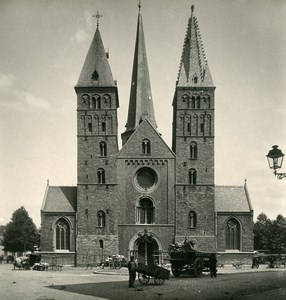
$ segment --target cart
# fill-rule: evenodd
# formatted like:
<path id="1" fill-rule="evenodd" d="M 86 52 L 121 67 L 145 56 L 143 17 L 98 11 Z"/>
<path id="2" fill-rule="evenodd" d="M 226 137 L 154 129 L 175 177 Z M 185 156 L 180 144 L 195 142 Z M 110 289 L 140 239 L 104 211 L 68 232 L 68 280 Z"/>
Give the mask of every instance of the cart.
<path id="1" fill-rule="evenodd" d="M 169 280 L 170 271 L 162 267 L 155 265 L 150 265 L 150 266 L 143 264 L 139 263 L 137 269 L 138 275 L 138 279 L 140 283 L 144 285 L 148 284 L 149 281 L 152 276 L 154 279 L 155 284 L 160 285 L 162 285 L 166 279 Z"/>
<path id="2" fill-rule="evenodd" d="M 171 260 L 170 258 L 172 272 L 175 277 L 179 277 L 182 274 L 189 274 L 195 277 L 201 277 L 203 271 L 209 271 L 209 260 L 212 254 L 211 252 L 201 252 L 193 250 L 177 249 L 174 248 L 169 250 Z"/>

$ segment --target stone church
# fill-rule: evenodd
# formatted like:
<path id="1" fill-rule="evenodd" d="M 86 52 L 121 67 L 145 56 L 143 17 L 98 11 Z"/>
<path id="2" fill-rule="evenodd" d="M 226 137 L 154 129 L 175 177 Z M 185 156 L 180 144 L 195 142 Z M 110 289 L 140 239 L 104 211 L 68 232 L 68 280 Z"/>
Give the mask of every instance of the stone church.
<path id="1" fill-rule="evenodd" d="M 185 238 L 196 241 L 198 250 L 217 252 L 221 260 L 227 261 L 249 259 L 253 253 L 253 211 L 246 185 L 238 186 L 215 186 L 215 87 L 204 51 L 197 20 L 192 6 L 184 40 L 178 76 L 173 97 L 173 112 L 172 149 L 166 144 L 157 128 L 150 82 L 144 36 L 141 9 L 139 4 L 138 19 L 126 130 L 121 135 L 122 145 L 120 149 L 117 114 L 119 106 L 118 91 L 104 47 L 98 24 L 75 89 L 77 100 L 77 186 L 47 186 L 41 210 L 41 251 L 43 260 L 48 261 L 56 259 L 65 264 L 84 265 L 88 261 L 97 264 L 110 255 L 119 254 L 128 258 L 132 253 L 139 261 L 147 263 L 156 260 L 159 264 L 166 261 L 168 248 L 171 243 L 182 242 Z"/>

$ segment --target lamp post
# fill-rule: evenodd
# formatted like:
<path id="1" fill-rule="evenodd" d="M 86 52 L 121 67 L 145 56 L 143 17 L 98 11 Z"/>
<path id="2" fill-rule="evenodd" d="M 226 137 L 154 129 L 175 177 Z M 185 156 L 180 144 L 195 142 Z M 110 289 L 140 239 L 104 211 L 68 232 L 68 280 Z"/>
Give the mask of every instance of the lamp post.
<path id="1" fill-rule="evenodd" d="M 273 171 L 274 175 L 280 180 L 283 178 L 286 178 L 286 173 L 278 173 L 279 169 L 282 167 L 284 155 L 282 151 L 279 149 L 277 145 L 273 145 L 271 150 L 270 150 L 266 156 L 269 164 L 269 168 Z"/>

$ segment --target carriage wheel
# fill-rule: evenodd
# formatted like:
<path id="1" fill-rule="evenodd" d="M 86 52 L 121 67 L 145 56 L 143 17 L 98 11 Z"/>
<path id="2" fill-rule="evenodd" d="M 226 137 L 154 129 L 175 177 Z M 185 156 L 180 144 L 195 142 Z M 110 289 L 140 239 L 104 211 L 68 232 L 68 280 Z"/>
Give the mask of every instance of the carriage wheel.
<path id="1" fill-rule="evenodd" d="M 200 258 L 196 258 L 194 262 L 193 268 L 193 272 L 195 277 L 200 277 L 202 274 L 204 266 L 203 262 Z"/>
<path id="2" fill-rule="evenodd" d="M 174 276 L 175 277 L 179 277 L 180 275 L 180 268 L 172 265 L 172 272 Z"/>
<path id="3" fill-rule="evenodd" d="M 154 274 L 154 280 L 157 285 L 162 285 L 164 282 L 165 281 L 162 270 L 158 269 L 157 269 Z"/>
<path id="4" fill-rule="evenodd" d="M 140 283 L 144 285 L 148 284 L 150 277 L 147 275 L 140 273 L 138 273 L 138 279 Z"/>

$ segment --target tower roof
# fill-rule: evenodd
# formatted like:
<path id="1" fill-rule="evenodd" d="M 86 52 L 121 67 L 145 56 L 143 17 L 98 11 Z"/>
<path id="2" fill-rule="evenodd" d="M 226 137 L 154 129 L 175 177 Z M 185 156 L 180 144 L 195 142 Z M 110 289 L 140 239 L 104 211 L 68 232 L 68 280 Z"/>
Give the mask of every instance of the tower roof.
<path id="1" fill-rule="evenodd" d="M 194 7 L 192 4 L 191 15 L 188 22 L 187 30 L 184 42 L 182 55 L 180 65 L 177 83 L 177 86 L 214 86 L 208 65 L 204 51 L 200 33 L 197 19 L 194 15 Z"/>
<path id="2" fill-rule="evenodd" d="M 76 86 L 79 87 L 100 86 L 104 87 L 109 86 L 115 86 L 115 82 L 114 82 L 110 67 L 99 30 L 97 25 L 97 28 L 92 41 L 87 55 L 83 66 L 81 72 L 78 82 Z"/>
<path id="3" fill-rule="evenodd" d="M 130 96 L 129 105 L 128 118 L 126 126 L 126 132 L 134 131 L 141 121 L 147 118 L 152 125 L 156 128 L 157 126 L 156 124 L 153 103 L 147 59 L 144 34 L 143 27 L 142 16 L 140 10 L 141 6 L 139 3 L 139 8 L 137 28 L 135 48 L 134 58 L 133 63 L 133 70 L 132 74 Z"/>

